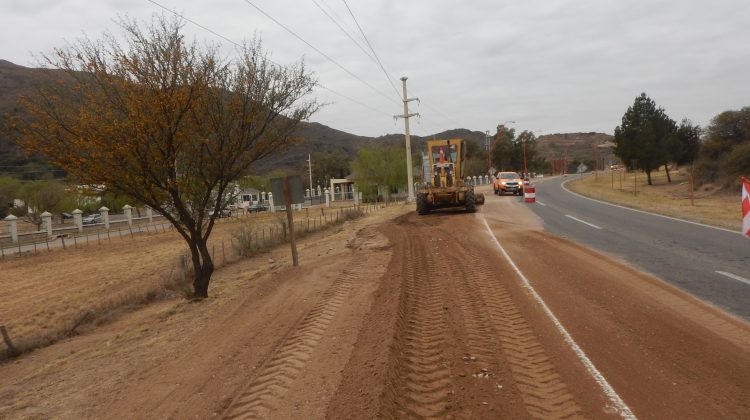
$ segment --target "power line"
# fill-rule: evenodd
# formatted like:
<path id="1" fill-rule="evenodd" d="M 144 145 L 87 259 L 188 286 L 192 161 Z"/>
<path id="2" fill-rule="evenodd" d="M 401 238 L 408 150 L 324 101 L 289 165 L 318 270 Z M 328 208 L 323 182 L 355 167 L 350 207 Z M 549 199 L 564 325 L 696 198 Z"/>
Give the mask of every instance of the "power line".
<path id="1" fill-rule="evenodd" d="M 391 115 L 383 111 L 374 108 L 359 101 L 354 99 L 334 90 L 321 85 L 318 85 L 322 88 L 331 92 L 348 100 L 360 105 L 373 111 L 379 113 L 388 117 L 391 117 Z"/>
<path id="2" fill-rule="evenodd" d="M 353 33 L 357 32 L 350 27 L 346 20 L 342 18 L 336 11 L 328 2 L 327 0 L 320 0 L 321 3 L 325 5 L 328 9 L 340 22 L 347 27 L 347 29 Z"/>
<path id="3" fill-rule="evenodd" d="M 335 60 L 314 46 L 313 45 L 277 20 L 249 0 L 244 0 L 247 4 L 251 6 L 295 37 L 341 69 L 345 71 L 345 72 L 388 100 L 392 99 L 374 87 L 340 64 Z"/>
<path id="4" fill-rule="evenodd" d="M 425 107 L 429 108 L 435 112 L 439 113 L 440 114 L 450 122 L 456 125 L 456 128 L 460 128 L 462 125 L 457 122 L 445 113 L 436 108 L 431 106 L 427 103 L 424 103 Z M 425 101 L 420 101 L 420 105 L 421 104 Z"/>
<path id="5" fill-rule="evenodd" d="M 244 46 L 200 24 L 188 18 L 182 14 L 172 10 L 160 4 L 153 0 L 146 0 L 153 4 L 197 26 L 230 43 L 240 48 L 244 48 Z M 274 64 L 273 62 L 268 60 Z"/>
<path id="6" fill-rule="evenodd" d="M 146 0 L 166 11 L 173 14 L 198 27 L 240 48 L 244 48 L 244 46 L 230 39 L 207 27 L 189 18 L 182 14 L 168 8 L 153 0 Z M 322 84 L 318 83 L 317 86 L 334 94 L 373 111 L 390 117 L 390 114 L 372 107 L 341 93 L 329 88 Z M 267 61 L 279 67 L 283 67 L 282 65 L 266 58 Z"/>
<path id="7" fill-rule="evenodd" d="M 392 76 L 388 73 L 379 57 L 375 51 L 357 20 L 353 12 L 349 6 L 346 0 L 342 0 L 347 9 L 360 32 L 363 38 L 375 57 L 381 69 L 388 79 L 389 82 L 396 92 L 399 97 L 401 97 L 397 89 L 392 80 Z M 446 114 L 438 109 L 431 106 L 427 103 L 425 103 L 425 106 L 442 115 L 449 121 L 456 125 L 456 128 L 460 128 L 462 124 L 459 124 Z M 421 127 L 421 124 L 417 124 Z"/>
<path id="8" fill-rule="evenodd" d="M 380 67 L 399 98 L 401 97 L 401 95 L 393 82 L 392 78 L 386 70 L 377 54 L 368 39 L 349 6 L 346 0 L 342 0 L 362 36 L 376 59 L 379 66 Z"/>
<path id="9" fill-rule="evenodd" d="M 377 60 L 377 63 L 387 78 L 392 87 L 399 97 L 401 96 L 393 82 L 392 77 L 385 68 L 376 52 L 375 51 L 357 20 L 353 12 L 349 6 L 346 0 L 342 0 L 363 38 Z M 446 114 L 438 109 L 431 106 L 427 103 L 424 103 L 426 107 L 440 114 L 452 123 L 456 125 L 456 128 L 460 128 L 462 124 L 459 124 Z M 421 124 L 417 124 L 422 128 Z"/>
<path id="10" fill-rule="evenodd" d="M 377 63 L 377 61 L 353 38 L 349 32 L 345 29 L 325 10 L 323 8 L 316 0 L 312 0 L 313 3 L 341 30 L 360 50 L 369 58 L 374 62 Z"/>

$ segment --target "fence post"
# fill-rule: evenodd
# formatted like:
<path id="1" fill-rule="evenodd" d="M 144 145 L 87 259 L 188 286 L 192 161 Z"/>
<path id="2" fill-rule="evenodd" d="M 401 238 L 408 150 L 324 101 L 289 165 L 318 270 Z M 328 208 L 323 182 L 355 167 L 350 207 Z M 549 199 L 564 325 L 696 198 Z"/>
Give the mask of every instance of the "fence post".
<path id="1" fill-rule="evenodd" d="M 52 235 L 52 214 L 46 211 L 40 215 L 42 219 L 43 223 L 44 230 L 46 231 L 47 235 L 51 237 Z"/>
<path id="2" fill-rule="evenodd" d="M 74 224 L 78 230 L 79 233 L 83 233 L 82 215 L 83 212 L 79 209 L 75 209 L 72 213 L 73 214 L 73 218 Z"/>
<path id="3" fill-rule="evenodd" d="M 16 216 L 12 215 L 8 215 L 8 216 L 4 218 L 4 220 L 8 226 L 8 230 L 11 236 L 12 242 L 14 243 L 18 242 L 17 219 L 18 219 Z"/>
<path id="4" fill-rule="evenodd" d="M 329 189 L 326 188 L 325 191 L 326 208 L 330 208 L 331 204 L 331 195 Z"/>
<path id="5" fill-rule="evenodd" d="M 148 218 L 149 223 L 152 223 L 153 221 L 153 210 L 150 206 L 146 206 L 146 214 Z"/>
<path id="6" fill-rule="evenodd" d="M 105 227 L 106 230 L 109 231 L 110 227 L 109 213 L 109 209 L 108 208 L 103 206 L 99 210 L 99 211 L 102 216 Z"/>
<path id="7" fill-rule="evenodd" d="M 128 222 L 128 227 L 132 226 L 132 211 L 133 207 L 127 204 L 123 207 L 123 209 L 124 213 Z"/>

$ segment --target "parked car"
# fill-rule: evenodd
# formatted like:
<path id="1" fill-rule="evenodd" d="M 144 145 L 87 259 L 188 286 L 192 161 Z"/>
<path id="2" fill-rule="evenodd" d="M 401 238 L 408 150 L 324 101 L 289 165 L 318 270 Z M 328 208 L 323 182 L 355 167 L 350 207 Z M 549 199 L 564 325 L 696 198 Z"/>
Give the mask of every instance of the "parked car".
<path id="1" fill-rule="evenodd" d="M 104 220 L 103 219 L 102 215 L 98 213 L 93 213 L 95 214 L 90 214 L 82 218 L 82 223 L 85 224 L 93 224 L 100 223 Z"/>
<path id="2" fill-rule="evenodd" d="M 263 204 L 257 203 L 247 207 L 247 212 L 250 213 L 266 211 L 269 210 L 267 206 Z"/>
<path id="3" fill-rule="evenodd" d="M 233 215 L 232 214 L 231 210 L 227 209 L 223 209 L 219 211 L 217 218 L 231 217 Z M 210 211 L 209 214 L 209 216 L 213 216 L 214 215 L 214 211 Z"/>

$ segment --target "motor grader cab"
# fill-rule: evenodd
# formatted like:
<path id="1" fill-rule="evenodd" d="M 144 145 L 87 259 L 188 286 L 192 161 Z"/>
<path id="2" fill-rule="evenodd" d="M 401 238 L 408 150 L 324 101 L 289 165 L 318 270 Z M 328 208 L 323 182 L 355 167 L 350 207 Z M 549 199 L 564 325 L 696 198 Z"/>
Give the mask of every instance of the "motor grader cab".
<path id="1" fill-rule="evenodd" d="M 464 182 L 464 163 L 466 159 L 466 140 L 460 139 L 452 139 L 448 140 L 427 140 L 427 157 L 429 161 L 429 170 L 425 180 L 418 189 L 416 194 L 417 212 L 421 215 L 427 214 L 433 209 L 451 207 L 464 207 L 467 212 L 475 212 L 477 204 L 484 204 L 484 195 L 475 193 L 474 186 Z"/>

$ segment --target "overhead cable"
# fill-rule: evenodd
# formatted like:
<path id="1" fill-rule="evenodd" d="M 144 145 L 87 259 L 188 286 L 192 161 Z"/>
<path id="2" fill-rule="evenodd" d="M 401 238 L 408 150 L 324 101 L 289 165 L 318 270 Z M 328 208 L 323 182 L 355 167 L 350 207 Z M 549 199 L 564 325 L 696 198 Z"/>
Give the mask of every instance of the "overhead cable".
<path id="1" fill-rule="evenodd" d="M 347 73 L 380 95 L 389 100 L 393 100 L 393 98 L 386 95 L 382 92 L 365 81 L 332 58 L 306 40 L 284 25 L 272 16 L 256 5 L 248 0 L 243 0 L 249 5 L 271 20 L 279 26 L 317 52 L 322 56 Z"/>
<path id="2" fill-rule="evenodd" d="M 377 61 L 377 63 L 383 72 L 399 98 L 403 95 L 401 95 L 393 82 L 392 78 L 383 65 L 382 62 L 375 51 L 368 39 L 349 6 L 346 0 L 342 0 L 345 6 L 356 25 L 367 45 L 369 47 Z M 407 98 L 403 98 L 404 100 Z"/>
<path id="3" fill-rule="evenodd" d="M 146 0 L 151 3 L 170 13 L 171 13 L 200 28 L 240 48 L 244 48 L 244 46 L 230 39 L 207 27 L 195 21 L 190 19 L 184 15 L 168 8 L 153 0 Z M 332 93 L 352 102 L 376 112 L 390 117 L 390 114 L 372 107 L 341 93 L 329 88 L 319 83 L 318 82 L 317 86 Z M 283 67 L 283 66 L 269 59 L 265 59 L 269 62 L 279 67 Z"/>
<path id="4" fill-rule="evenodd" d="M 336 21 L 334 17 L 325 10 L 316 0 L 311 0 L 321 11 L 324 14 L 359 48 L 367 57 L 377 64 L 377 62 L 374 57 L 373 57 L 362 47 L 360 43 L 355 40 L 348 31 L 341 26 L 338 21 Z"/>

